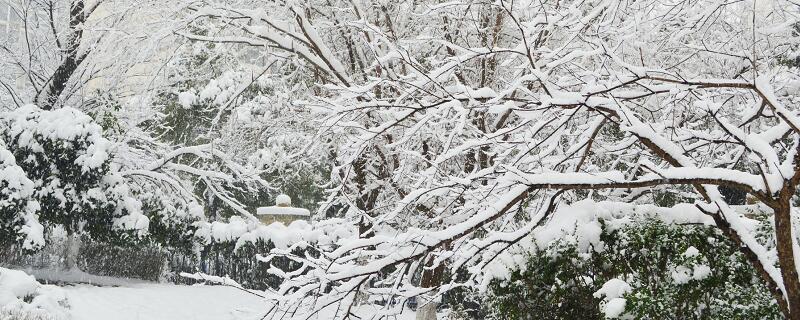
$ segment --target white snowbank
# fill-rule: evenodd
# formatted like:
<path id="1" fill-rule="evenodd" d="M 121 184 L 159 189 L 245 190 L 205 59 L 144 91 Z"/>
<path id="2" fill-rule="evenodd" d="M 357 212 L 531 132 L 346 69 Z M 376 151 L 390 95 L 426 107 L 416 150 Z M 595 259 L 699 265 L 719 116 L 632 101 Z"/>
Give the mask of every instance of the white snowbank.
<path id="1" fill-rule="evenodd" d="M 72 320 L 138 320 L 142 319 L 175 320 L 193 319 L 198 320 L 252 320 L 261 319 L 270 306 L 263 299 L 231 287 L 221 286 L 191 286 L 160 284 L 148 284 L 126 287 L 98 287 L 86 285 L 64 287 L 71 306 L 70 314 Z"/>
<path id="2" fill-rule="evenodd" d="M 121 278 L 106 276 L 95 275 L 84 272 L 76 268 L 69 270 L 64 270 L 60 267 L 42 268 L 17 268 L 15 265 L 14 267 L 34 277 L 42 282 L 49 283 L 75 283 L 88 284 L 100 286 L 129 286 L 138 284 L 151 283 L 151 281 L 129 278 Z"/>
<path id="3" fill-rule="evenodd" d="M 34 316 L 48 316 L 55 319 L 67 319 L 66 308 L 66 296 L 61 288 L 49 285 L 42 285 L 37 282 L 35 278 L 21 271 L 4 268 L 0 267 L 0 311 L 7 312 L 15 311 L 15 313 L 30 314 Z"/>

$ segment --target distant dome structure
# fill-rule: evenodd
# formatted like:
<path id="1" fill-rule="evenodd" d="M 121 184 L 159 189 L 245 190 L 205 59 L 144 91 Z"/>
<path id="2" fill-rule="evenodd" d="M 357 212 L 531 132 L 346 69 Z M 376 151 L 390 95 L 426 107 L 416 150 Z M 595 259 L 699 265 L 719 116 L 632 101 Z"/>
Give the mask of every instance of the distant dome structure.
<path id="1" fill-rule="evenodd" d="M 291 197 L 285 194 L 281 194 L 276 197 L 275 202 L 276 206 L 281 207 L 290 207 L 292 202 Z"/>
<path id="2" fill-rule="evenodd" d="M 261 207 L 257 208 L 256 213 L 260 221 L 264 224 L 271 224 L 275 222 L 280 222 L 287 225 L 293 221 L 302 220 L 310 220 L 310 211 L 306 209 L 291 207 L 291 197 L 285 194 L 280 194 L 275 199 L 275 205 L 273 206 Z"/>

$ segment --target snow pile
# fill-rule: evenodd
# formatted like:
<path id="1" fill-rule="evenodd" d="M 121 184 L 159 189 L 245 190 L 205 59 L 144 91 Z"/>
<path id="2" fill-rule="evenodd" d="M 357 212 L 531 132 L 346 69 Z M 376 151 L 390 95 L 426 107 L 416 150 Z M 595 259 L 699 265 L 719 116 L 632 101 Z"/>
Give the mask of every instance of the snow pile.
<path id="1" fill-rule="evenodd" d="M 0 311 L 4 313 L 19 314 L 29 314 L 33 316 L 50 317 L 56 319 L 67 319 L 66 304 L 66 297 L 62 289 L 55 286 L 47 285 L 42 285 L 36 281 L 34 277 L 20 271 L 0 267 Z"/>
<path id="2" fill-rule="evenodd" d="M 593 294 L 594 297 L 599 298 L 603 297 L 603 300 L 600 305 L 600 309 L 604 312 L 606 318 L 618 318 L 623 314 L 626 304 L 626 300 L 622 297 L 626 294 L 631 292 L 632 288 L 627 282 L 619 279 L 612 279 L 603 284 L 603 286 Z"/>
<path id="3" fill-rule="evenodd" d="M 64 290 L 69 298 L 71 320 L 245 320 L 257 320 L 264 319 L 264 314 L 273 306 L 261 297 L 262 293 L 237 289 L 235 284 L 229 282 L 224 285 L 177 285 L 145 283 L 131 286 L 103 287 L 80 285 L 65 287 Z M 355 307 L 352 311 L 362 319 L 376 319 L 380 317 L 371 317 L 384 310 L 381 305 L 363 304 Z M 332 305 L 309 319 L 324 320 L 342 319 L 341 312 L 336 317 L 337 305 Z M 415 320 L 414 312 L 406 308 L 401 315 L 384 317 L 388 319 L 405 320 Z M 274 319 L 301 320 L 309 318 L 308 314 L 296 314 Z M 205 275 L 196 276 L 207 283 L 214 282 Z M 446 318 L 441 313 L 437 319 Z"/>

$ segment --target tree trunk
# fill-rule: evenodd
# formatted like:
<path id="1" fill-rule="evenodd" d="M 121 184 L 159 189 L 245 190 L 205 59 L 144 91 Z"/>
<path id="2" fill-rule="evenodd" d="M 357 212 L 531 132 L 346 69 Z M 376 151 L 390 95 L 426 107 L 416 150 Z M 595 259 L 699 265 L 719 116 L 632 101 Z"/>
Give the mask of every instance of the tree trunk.
<path id="1" fill-rule="evenodd" d="M 81 241 L 79 236 L 74 233 L 70 233 L 67 237 L 64 250 L 64 270 L 72 270 L 77 268 L 77 260 L 79 253 L 81 245 Z"/>
<path id="2" fill-rule="evenodd" d="M 80 54 L 79 49 L 82 39 L 83 29 L 83 24 L 86 20 L 85 5 L 83 0 L 72 1 L 70 9 L 69 32 L 68 37 L 62 49 L 64 56 L 62 61 L 46 84 L 46 88 L 42 88 L 41 92 L 37 93 L 36 102 L 40 108 L 51 111 L 58 102 L 59 98 L 66 88 L 68 82 L 76 71 L 85 58 L 86 54 Z"/>
<path id="3" fill-rule="evenodd" d="M 432 269 L 423 269 L 420 284 L 421 288 L 431 288 L 440 284 L 444 269 L 444 265 L 441 264 Z M 426 301 L 426 304 L 418 308 L 416 316 L 416 320 L 436 320 L 436 311 L 438 306 L 438 302 L 432 301 Z M 430 267 L 434 264 L 434 258 L 431 256 L 425 266 Z"/>
<path id="4" fill-rule="evenodd" d="M 774 217 L 778 258 L 788 304 L 790 313 L 788 319 L 796 320 L 800 320 L 800 282 L 794 258 L 793 237 L 792 235 L 790 195 L 781 197 L 778 204 L 775 208 L 775 212 Z"/>
<path id="5" fill-rule="evenodd" d="M 437 319 L 436 315 L 436 311 L 438 303 L 432 301 L 419 308 L 416 315 L 416 320 L 435 320 Z"/>

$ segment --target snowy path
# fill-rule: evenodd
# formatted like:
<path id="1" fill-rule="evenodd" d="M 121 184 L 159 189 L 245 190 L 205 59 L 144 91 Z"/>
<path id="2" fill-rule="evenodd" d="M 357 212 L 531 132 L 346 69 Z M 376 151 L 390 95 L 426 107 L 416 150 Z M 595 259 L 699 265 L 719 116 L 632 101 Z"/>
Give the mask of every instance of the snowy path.
<path id="1" fill-rule="evenodd" d="M 173 320 L 243 320 L 260 319 L 267 308 L 263 300 L 230 287 L 214 286 L 184 286 L 161 284 L 143 284 L 131 287 L 99 287 L 86 285 L 70 286 L 64 287 L 69 303 L 73 320 L 103 320 L 107 319 L 126 320 L 149 320 L 154 319 Z"/>

